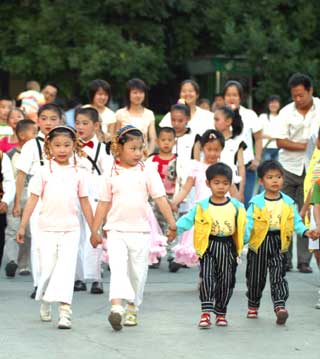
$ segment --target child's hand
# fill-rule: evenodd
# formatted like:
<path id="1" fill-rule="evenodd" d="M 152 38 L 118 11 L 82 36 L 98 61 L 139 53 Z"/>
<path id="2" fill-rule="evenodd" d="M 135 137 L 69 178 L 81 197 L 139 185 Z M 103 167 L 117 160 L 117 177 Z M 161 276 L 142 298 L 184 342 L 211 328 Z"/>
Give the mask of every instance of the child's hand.
<path id="1" fill-rule="evenodd" d="M 167 232 L 166 234 L 169 242 L 172 242 L 176 237 L 176 230 L 177 232 L 176 228 L 174 229 L 168 228 Z"/>
<path id="2" fill-rule="evenodd" d="M 92 233 L 90 239 L 91 244 L 93 248 L 97 248 L 98 245 L 102 243 L 102 239 L 100 237 L 97 233 Z"/>
<path id="3" fill-rule="evenodd" d="M 0 204 L 0 212 L 1 214 L 6 213 L 8 209 L 8 205 L 4 202 L 1 201 Z"/>
<path id="4" fill-rule="evenodd" d="M 304 234 L 304 236 L 308 237 L 314 240 L 317 240 L 319 238 L 319 234 L 320 234 L 318 230 L 307 230 Z"/>
<path id="5" fill-rule="evenodd" d="M 17 232 L 16 237 L 16 239 L 17 243 L 22 244 L 24 244 L 25 229 L 20 227 Z"/>
<path id="6" fill-rule="evenodd" d="M 21 209 L 19 205 L 14 205 L 12 212 L 13 217 L 20 217 L 21 213 Z"/>
<path id="7" fill-rule="evenodd" d="M 173 212 L 178 212 L 178 205 L 176 203 L 169 201 L 168 201 Z"/>

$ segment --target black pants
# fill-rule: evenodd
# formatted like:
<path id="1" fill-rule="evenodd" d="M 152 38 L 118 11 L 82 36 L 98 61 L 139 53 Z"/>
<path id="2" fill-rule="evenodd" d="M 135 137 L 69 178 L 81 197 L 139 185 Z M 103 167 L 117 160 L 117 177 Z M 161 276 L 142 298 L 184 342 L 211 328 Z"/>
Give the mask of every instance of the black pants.
<path id="1" fill-rule="evenodd" d="M 248 306 L 254 308 L 259 308 L 263 291 L 265 287 L 268 270 L 269 270 L 271 293 L 271 297 L 273 302 L 274 308 L 284 306 L 289 295 L 288 283 L 285 278 L 286 272 L 285 267 L 286 261 L 286 257 L 281 251 L 280 231 L 275 232 L 268 232 L 267 236 L 256 253 L 249 249 L 247 257 L 247 264 L 246 273 Z"/>
<path id="2" fill-rule="evenodd" d="M 233 239 L 232 237 L 216 237 L 210 236 L 208 248 L 200 261 L 200 266 L 201 270 L 200 275 L 201 280 L 200 287 L 200 296 L 202 312 L 214 312 L 215 314 L 222 315 L 226 314 L 227 310 L 227 306 L 232 295 L 235 284 L 235 277 L 237 265 L 237 256 Z"/>
<path id="3" fill-rule="evenodd" d="M 1 266 L 5 242 L 5 237 L 6 219 L 6 214 L 0 214 L 0 268 Z"/>

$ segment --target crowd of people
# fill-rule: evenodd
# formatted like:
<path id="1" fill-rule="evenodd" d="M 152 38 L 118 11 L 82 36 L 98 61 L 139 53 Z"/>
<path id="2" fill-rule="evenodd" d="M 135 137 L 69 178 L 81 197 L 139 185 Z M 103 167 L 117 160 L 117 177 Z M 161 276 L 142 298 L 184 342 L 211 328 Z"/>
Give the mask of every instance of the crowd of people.
<path id="1" fill-rule="evenodd" d="M 58 87 L 50 82 L 42 90 L 36 81 L 28 81 L 26 90 L 15 99 L 0 97 L 0 170 L 1 174 L 0 229 L 0 260 L 9 279 L 18 275 L 32 275 L 34 288 L 30 297 L 40 301 L 40 319 L 46 323 L 52 320 L 51 303 L 59 302 L 59 329 L 71 329 L 71 306 L 74 291 L 86 291 L 88 283 L 92 294 L 104 294 L 101 274 L 103 261 L 110 267 L 109 299 L 111 303 L 109 321 L 114 331 L 126 326 L 137 326 L 137 311 L 141 304 L 149 267 L 157 269 L 165 256 L 168 262 L 168 270 L 174 273 L 186 267 L 198 266 L 201 309 L 200 328 L 210 328 L 212 312 L 217 326 L 227 326 L 227 307 L 233 292 L 239 258 L 247 252 L 246 276 L 248 307 L 247 318 L 258 318 L 259 305 L 269 272 L 272 298 L 277 324 L 284 325 L 288 317 L 286 302 L 289 294 L 286 272 L 293 269 L 292 252 L 293 234 L 297 233 L 297 268 L 302 273 L 311 273 L 310 261 L 314 254 L 320 269 L 319 240 L 320 226 L 320 99 L 313 96 L 312 80 L 306 74 L 296 73 L 290 79 L 288 85 L 293 101 L 281 109 L 281 98 L 274 94 L 268 99 L 266 112 L 259 116 L 243 104 L 244 93 L 240 81 L 228 81 L 211 106 L 208 100 L 200 98 L 200 88 L 193 79 L 181 82 L 179 98 L 157 125 L 152 111 L 148 107 L 148 88 L 142 79 L 130 79 L 126 85 L 125 106 L 114 112 L 110 109 L 111 88 L 107 80 L 95 79 L 88 86 L 88 104 L 74 103 L 64 112 L 57 101 Z M 316 307 L 320 309 L 320 297 Z"/>

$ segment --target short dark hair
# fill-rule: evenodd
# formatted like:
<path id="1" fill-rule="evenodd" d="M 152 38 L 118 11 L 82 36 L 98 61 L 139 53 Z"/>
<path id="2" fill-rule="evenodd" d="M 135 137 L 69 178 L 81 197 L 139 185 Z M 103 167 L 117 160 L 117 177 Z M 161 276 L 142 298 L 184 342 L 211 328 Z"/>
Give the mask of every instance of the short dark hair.
<path id="1" fill-rule="evenodd" d="M 157 132 L 157 136 L 159 137 L 161 133 L 171 133 L 175 138 L 176 136 L 176 132 L 174 128 L 170 127 L 160 127 Z"/>
<path id="2" fill-rule="evenodd" d="M 94 123 L 100 122 L 99 121 L 99 114 L 97 110 L 95 108 L 91 107 L 80 107 L 82 108 L 77 108 L 75 112 L 75 120 L 78 115 L 83 115 L 87 117 L 88 117 L 88 119 Z"/>
<path id="3" fill-rule="evenodd" d="M 143 92 L 144 92 L 145 96 L 144 100 L 142 104 L 143 107 L 147 107 L 148 105 L 148 88 L 144 81 L 138 78 L 133 78 L 128 81 L 126 85 L 126 93 L 125 102 L 128 109 L 129 109 L 131 104 L 130 101 L 130 92 L 135 89 L 139 90 Z"/>
<path id="4" fill-rule="evenodd" d="M 110 84 L 106 81 L 101 79 L 96 79 L 91 82 L 90 83 L 88 87 L 88 96 L 90 103 L 93 103 L 93 100 L 96 93 L 100 88 L 108 94 L 108 98 L 107 105 L 108 105 L 111 99 L 111 88 Z"/>
<path id="5" fill-rule="evenodd" d="M 273 160 L 266 160 L 259 165 L 257 169 L 257 174 L 259 179 L 263 179 L 267 172 L 273 170 L 277 170 L 282 174 L 280 175 L 284 175 L 284 169 L 280 163 L 280 162 Z"/>
<path id="6" fill-rule="evenodd" d="M 209 105 L 210 107 L 210 100 L 206 98 L 202 98 L 198 100 L 198 104 L 199 106 L 205 103 Z"/>
<path id="7" fill-rule="evenodd" d="M 243 97 L 243 88 L 242 84 L 239 81 L 231 80 L 225 83 L 223 90 L 223 97 L 225 97 L 225 95 L 229 87 L 236 87 L 240 98 L 241 100 Z"/>
<path id="8" fill-rule="evenodd" d="M 41 113 L 45 111 L 46 110 L 50 110 L 54 112 L 58 115 L 59 119 L 61 120 L 63 116 L 63 110 L 57 104 L 53 103 L 49 103 L 40 107 L 38 111 L 38 118 L 41 114 Z"/>
<path id="9" fill-rule="evenodd" d="M 18 120 L 16 127 L 16 132 L 17 138 L 23 132 L 24 132 L 30 128 L 30 126 L 36 126 L 36 123 L 32 120 L 28 119 L 24 119 L 19 121 Z"/>
<path id="10" fill-rule="evenodd" d="M 11 101 L 12 103 L 12 98 L 11 98 L 7 95 L 1 95 L 0 97 L 0 101 Z"/>
<path id="11" fill-rule="evenodd" d="M 304 87 L 308 92 L 313 86 L 312 81 L 310 77 L 308 75 L 300 73 L 294 73 L 290 78 L 288 82 L 288 86 L 290 90 L 295 87 L 299 86 L 300 85 L 304 86 Z"/>
<path id="12" fill-rule="evenodd" d="M 231 185 L 232 181 L 232 177 L 233 177 L 232 171 L 230 167 L 224 163 L 220 162 L 217 163 L 212 165 L 207 168 L 206 173 L 206 178 L 209 182 L 215 177 L 219 175 L 224 176 L 225 176 Z"/>
<path id="13" fill-rule="evenodd" d="M 179 103 L 172 105 L 170 109 L 170 112 L 177 111 L 183 112 L 187 118 L 190 118 L 191 115 L 190 108 L 187 104 Z"/>
<path id="14" fill-rule="evenodd" d="M 48 86 L 54 87 L 57 91 L 57 94 L 59 92 L 59 88 L 57 84 L 53 82 L 48 82 L 44 85 L 43 89 L 44 88 Z"/>

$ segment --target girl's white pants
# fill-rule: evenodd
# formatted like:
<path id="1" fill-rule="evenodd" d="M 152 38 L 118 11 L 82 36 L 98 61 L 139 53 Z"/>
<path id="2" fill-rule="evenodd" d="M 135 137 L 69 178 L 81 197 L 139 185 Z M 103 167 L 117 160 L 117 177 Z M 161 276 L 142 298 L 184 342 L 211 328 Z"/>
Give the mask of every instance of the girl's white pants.
<path id="1" fill-rule="evenodd" d="M 124 232 L 112 231 L 108 231 L 107 238 L 107 247 L 109 258 L 109 264 L 111 273 L 110 284 L 109 300 L 116 299 L 124 299 L 138 306 L 142 303 L 144 287 L 147 278 L 148 266 L 148 258 L 150 243 L 150 233 Z"/>
<path id="2" fill-rule="evenodd" d="M 79 243 L 80 234 L 80 230 L 74 230 L 76 231 L 64 232 L 39 232 L 38 249 L 39 247 L 39 263 L 40 275 L 38 283 L 38 287 L 36 296 L 36 300 L 43 300 L 47 302 L 59 302 L 71 304 L 73 295 L 74 281 Z"/>
<path id="3" fill-rule="evenodd" d="M 40 274 L 39 253 L 39 249 L 38 242 L 41 240 L 38 225 L 39 219 L 39 215 L 42 204 L 40 198 L 30 218 L 29 224 L 30 228 L 31 238 L 31 247 L 30 251 L 31 261 L 32 273 L 34 285 L 34 287 L 37 287 L 38 285 L 39 278 Z"/>
<path id="4" fill-rule="evenodd" d="M 99 244 L 97 248 L 93 248 L 90 241 L 91 232 L 89 227 L 83 215 L 84 214 L 80 214 L 80 226 L 81 232 L 80 237 L 79 252 L 77 262 L 77 266 L 75 279 L 83 281 L 88 280 L 96 281 L 101 282 L 101 268 L 102 246 Z M 94 215 L 98 203 L 91 199 L 90 202 Z"/>

